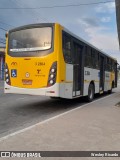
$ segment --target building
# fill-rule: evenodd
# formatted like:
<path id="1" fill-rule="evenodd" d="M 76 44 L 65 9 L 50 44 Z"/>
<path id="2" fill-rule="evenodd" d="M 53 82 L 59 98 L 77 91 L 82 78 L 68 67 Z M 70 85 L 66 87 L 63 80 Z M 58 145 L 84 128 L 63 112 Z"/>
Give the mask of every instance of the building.
<path id="1" fill-rule="evenodd" d="M 117 24 L 118 32 L 119 42 L 119 46 L 120 44 L 120 0 L 115 0 L 116 4 L 116 14 Z"/>
<path id="2" fill-rule="evenodd" d="M 4 47 L 0 47 L 0 80 L 3 80 L 4 78 L 4 73 L 5 59 L 5 48 Z"/>

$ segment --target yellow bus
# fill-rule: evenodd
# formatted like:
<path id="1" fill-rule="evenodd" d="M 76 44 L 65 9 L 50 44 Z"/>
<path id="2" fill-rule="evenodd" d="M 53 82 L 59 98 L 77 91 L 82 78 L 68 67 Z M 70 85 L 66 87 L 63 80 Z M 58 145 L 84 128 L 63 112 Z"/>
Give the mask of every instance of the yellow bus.
<path id="1" fill-rule="evenodd" d="M 95 93 L 111 92 L 113 87 L 117 87 L 117 61 L 113 58 L 109 56 L 90 44 L 79 37 L 75 35 L 65 28 L 59 24 L 55 23 L 43 23 L 41 24 L 33 24 L 20 27 L 10 30 L 6 35 L 6 42 L 5 75 L 5 88 L 4 86 L 5 93 L 23 94 L 36 95 L 41 95 L 53 97 L 59 97 L 69 99 L 77 98 L 85 95 L 88 101 L 92 101 Z"/>

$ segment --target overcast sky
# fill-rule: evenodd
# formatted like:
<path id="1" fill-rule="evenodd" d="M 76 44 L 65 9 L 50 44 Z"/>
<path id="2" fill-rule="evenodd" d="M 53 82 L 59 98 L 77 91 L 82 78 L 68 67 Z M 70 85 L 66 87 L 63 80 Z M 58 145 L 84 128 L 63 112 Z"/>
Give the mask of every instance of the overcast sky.
<path id="1" fill-rule="evenodd" d="M 43 8 L 31 10 L 24 9 L 20 10 L 16 9 L 8 10 L 10 9 L 0 9 L 0 28 L 2 28 L 6 30 L 8 30 L 17 26 L 34 23 L 53 22 L 57 22 L 61 24 L 71 31 L 87 41 L 95 46 L 100 49 L 104 51 L 108 54 L 118 59 L 119 64 L 120 62 L 120 55 L 118 41 L 117 29 L 116 24 L 115 5 L 114 0 L 110 0 L 113 2 L 90 5 L 79 5 L 80 4 L 102 2 L 111 1 L 109 0 L 59 0 L 61 1 L 53 0 L 0 0 L 0 8 L 25 8 L 49 6 L 55 6 L 72 5 L 70 4 L 78 5 L 77 7 L 70 7 L 48 8 Z M 5 32 L 4 30 L 0 29 L 0 38 L 4 38 Z M 0 46 L 2 45 L 1 43 Z"/>

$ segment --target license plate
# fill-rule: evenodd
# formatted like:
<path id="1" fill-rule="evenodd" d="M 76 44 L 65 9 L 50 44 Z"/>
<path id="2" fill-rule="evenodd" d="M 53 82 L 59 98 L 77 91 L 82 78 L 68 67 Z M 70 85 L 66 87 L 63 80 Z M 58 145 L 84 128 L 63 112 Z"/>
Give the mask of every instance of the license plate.
<path id="1" fill-rule="evenodd" d="M 32 85 L 32 80 L 28 80 L 24 79 L 22 81 L 23 85 Z"/>

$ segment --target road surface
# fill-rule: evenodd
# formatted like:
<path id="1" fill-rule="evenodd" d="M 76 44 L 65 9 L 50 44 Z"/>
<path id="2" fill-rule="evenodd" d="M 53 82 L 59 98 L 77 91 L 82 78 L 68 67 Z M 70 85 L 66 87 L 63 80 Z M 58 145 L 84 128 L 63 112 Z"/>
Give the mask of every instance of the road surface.
<path id="1" fill-rule="evenodd" d="M 2 137 L 14 132 L 22 129 L 35 124 L 39 122 L 43 121 L 52 117 L 60 114 L 70 110 L 76 107 L 86 104 L 85 100 L 82 98 L 71 100 L 63 101 L 59 100 L 55 100 L 48 98 L 50 97 L 38 96 L 21 95 L 9 94 L 4 94 L 3 91 L 3 82 L 0 82 L 0 137 Z M 108 94 L 103 94 L 105 95 L 97 95 L 95 98 L 95 100 L 108 96 Z M 114 89 L 114 93 L 118 92 L 119 89 Z"/>

